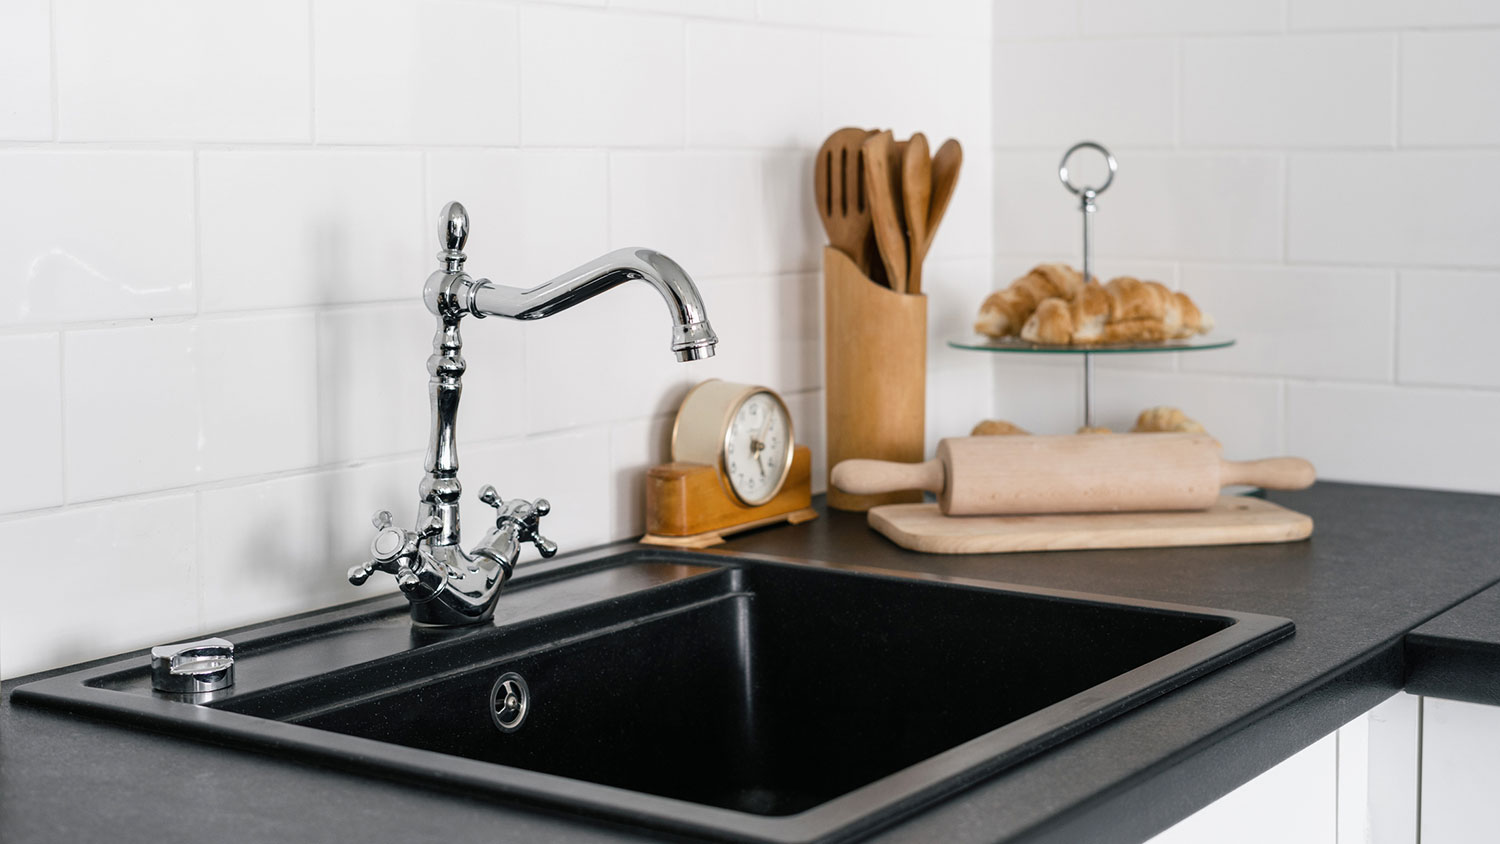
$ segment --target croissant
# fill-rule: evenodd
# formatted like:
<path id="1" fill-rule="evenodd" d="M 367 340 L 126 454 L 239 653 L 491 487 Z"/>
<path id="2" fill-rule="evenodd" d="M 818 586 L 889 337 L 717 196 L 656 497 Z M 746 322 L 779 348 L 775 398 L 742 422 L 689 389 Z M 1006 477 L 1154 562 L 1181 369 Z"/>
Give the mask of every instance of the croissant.
<path id="1" fill-rule="evenodd" d="M 971 431 L 969 436 L 1018 435 L 1029 435 L 1030 432 L 1005 420 L 987 420 L 977 423 Z"/>
<path id="2" fill-rule="evenodd" d="M 1039 303 L 1051 298 L 1060 297 L 1066 300 L 1072 299 L 1083 285 L 1081 273 L 1064 264 L 1040 264 L 1004 289 L 991 294 L 983 303 L 974 327 L 977 332 L 995 338 L 1018 334 Z"/>
<path id="3" fill-rule="evenodd" d="M 1168 406 L 1158 406 L 1143 410 L 1138 417 L 1132 432 L 1161 432 L 1206 433 L 1205 428 L 1198 422 L 1186 416 L 1182 410 Z"/>
<path id="4" fill-rule="evenodd" d="M 1175 292 L 1158 283 L 1121 276 L 1102 286 L 1095 281 L 1081 287 L 1070 302 L 1058 298 L 1040 302 L 1021 330 L 1021 339 L 1042 344 L 1079 344 L 1151 342 L 1188 337 L 1212 329 L 1212 319 L 1201 312 L 1186 294 Z"/>

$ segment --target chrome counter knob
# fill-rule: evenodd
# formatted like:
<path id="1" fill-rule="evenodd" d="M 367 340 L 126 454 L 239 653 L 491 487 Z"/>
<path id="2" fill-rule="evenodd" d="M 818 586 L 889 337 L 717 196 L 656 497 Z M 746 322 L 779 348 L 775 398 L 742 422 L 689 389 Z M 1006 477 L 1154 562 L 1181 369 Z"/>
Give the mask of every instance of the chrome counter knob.
<path id="1" fill-rule="evenodd" d="M 152 687 L 158 691 L 179 694 L 198 694 L 220 690 L 233 685 L 234 645 L 223 638 L 210 638 L 196 641 L 155 647 L 151 652 Z"/>

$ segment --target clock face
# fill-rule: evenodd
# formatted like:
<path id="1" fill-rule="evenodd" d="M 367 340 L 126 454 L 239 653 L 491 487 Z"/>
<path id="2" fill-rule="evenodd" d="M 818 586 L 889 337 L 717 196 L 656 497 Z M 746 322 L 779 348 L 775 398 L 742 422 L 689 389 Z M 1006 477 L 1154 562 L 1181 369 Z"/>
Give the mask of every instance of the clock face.
<path id="1" fill-rule="evenodd" d="M 770 500 L 778 490 L 790 466 L 790 456 L 793 445 L 791 423 L 785 407 L 770 392 L 757 392 L 745 399 L 735 412 L 725 438 L 723 458 L 725 472 L 734 493 L 746 504 L 757 505 Z"/>

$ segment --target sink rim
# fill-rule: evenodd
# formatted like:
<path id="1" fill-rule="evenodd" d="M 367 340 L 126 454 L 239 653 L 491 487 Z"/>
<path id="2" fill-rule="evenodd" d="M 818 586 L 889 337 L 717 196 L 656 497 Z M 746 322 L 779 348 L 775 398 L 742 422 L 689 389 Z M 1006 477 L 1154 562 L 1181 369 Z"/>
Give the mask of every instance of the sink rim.
<path id="1" fill-rule="evenodd" d="M 1290 620 L 1262 614 L 937 574 L 724 550 L 686 551 L 621 542 L 518 568 L 511 589 L 524 589 L 611 568 L 645 562 L 695 564 L 716 570 L 689 575 L 686 580 L 745 565 L 782 566 L 1155 611 L 1226 620 L 1226 627 L 1082 691 L 797 814 L 778 816 L 760 815 L 275 720 L 100 686 L 105 677 L 144 670 L 139 651 L 70 668 L 12 687 L 12 700 L 64 708 L 73 713 L 224 744 L 294 761 L 308 761 L 349 772 L 438 788 L 433 778 L 440 772 L 441 786 L 524 810 L 538 805 L 602 819 L 699 836 L 790 844 L 848 838 L 881 827 L 1083 733 L 1136 707 L 1289 635 L 1296 629 Z M 405 611 L 405 598 L 394 594 L 226 631 L 241 649 L 252 652 L 342 626 Z M 465 631 L 481 636 L 508 626 L 503 618 Z M 367 669 L 382 659 L 353 664 L 347 670 Z M 544 618 L 597 605 L 594 601 Z"/>

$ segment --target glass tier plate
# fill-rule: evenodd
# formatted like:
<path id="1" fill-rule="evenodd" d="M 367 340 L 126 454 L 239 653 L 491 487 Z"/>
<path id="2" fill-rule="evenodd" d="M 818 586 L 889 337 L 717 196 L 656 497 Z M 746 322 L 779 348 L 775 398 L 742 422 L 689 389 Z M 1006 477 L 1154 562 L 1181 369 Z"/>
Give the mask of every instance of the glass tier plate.
<path id="1" fill-rule="evenodd" d="M 980 351 L 1008 353 L 1066 354 L 1110 354 L 1195 351 L 1225 348 L 1234 345 L 1235 339 L 1202 337 L 1156 342 L 1140 343 L 1084 345 L 1053 345 L 1032 343 L 1016 337 L 996 339 L 978 336 L 972 338 L 948 341 L 948 345 L 953 348 Z"/>

